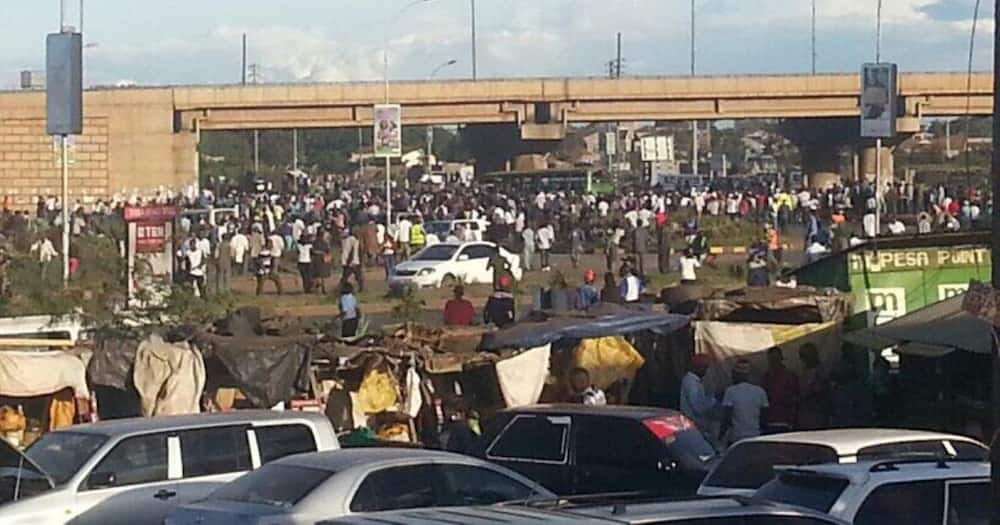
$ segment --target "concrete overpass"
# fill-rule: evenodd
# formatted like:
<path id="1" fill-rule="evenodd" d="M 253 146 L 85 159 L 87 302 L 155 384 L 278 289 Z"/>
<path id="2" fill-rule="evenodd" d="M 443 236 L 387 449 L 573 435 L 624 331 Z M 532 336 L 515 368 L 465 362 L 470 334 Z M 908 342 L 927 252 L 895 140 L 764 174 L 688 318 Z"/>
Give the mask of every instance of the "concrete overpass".
<path id="1" fill-rule="evenodd" d="M 813 76 L 656 77 L 619 79 L 522 79 L 467 81 L 397 82 L 390 85 L 390 101 L 403 104 L 404 125 L 512 123 L 520 127 L 522 140 L 560 139 L 567 123 L 610 121 L 769 118 L 794 119 L 852 117 L 858 115 L 859 74 L 830 74 Z M 90 200 L 123 191 L 147 191 L 160 187 L 182 188 L 197 181 L 199 132 L 206 130 L 274 129 L 371 126 L 373 105 L 384 100 L 382 83 L 362 83 L 292 84 L 237 86 L 185 86 L 88 90 L 85 96 L 85 133 L 77 139 L 77 152 L 71 185 L 73 195 Z M 39 194 L 56 194 L 59 182 L 51 141 L 44 133 L 44 92 L 0 92 L 0 175 L 6 183 L 1 193 L 13 197 L 16 203 L 25 204 Z M 921 117 L 992 114 L 992 74 L 977 73 L 970 80 L 963 73 L 913 73 L 900 75 L 899 85 L 904 107 L 904 130 Z"/>

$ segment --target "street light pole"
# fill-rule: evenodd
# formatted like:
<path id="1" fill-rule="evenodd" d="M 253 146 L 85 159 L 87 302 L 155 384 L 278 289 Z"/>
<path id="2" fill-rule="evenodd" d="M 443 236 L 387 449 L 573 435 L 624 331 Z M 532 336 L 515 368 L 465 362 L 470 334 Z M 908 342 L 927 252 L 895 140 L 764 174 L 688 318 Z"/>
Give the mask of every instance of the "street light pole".
<path id="1" fill-rule="evenodd" d="M 471 30 L 471 57 L 472 77 L 473 81 L 477 80 L 477 37 L 476 30 L 477 32 L 476 23 L 476 0 L 470 0 Z"/>
<path id="2" fill-rule="evenodd" d="M 690 23 L 691 40 L 690 45 L 690 74 L 692 78 L 696 76 L 696 0 L 691 0 Z M 692 157 L 691 161 L 692 175 L 698 176 L 699 171 L 698 161 L 699 153 L 699 136 L 698 123 L 697 119 L 692 119 Z"/>
<path id="3" fill-rule="evenodd" d="M 811 71 L 812 75 L 816 74 L 817 51 L 816 48 L 816 25 L 817 19 L 816 4 L 816 0 L 812 0 L 811 5 Z"/>

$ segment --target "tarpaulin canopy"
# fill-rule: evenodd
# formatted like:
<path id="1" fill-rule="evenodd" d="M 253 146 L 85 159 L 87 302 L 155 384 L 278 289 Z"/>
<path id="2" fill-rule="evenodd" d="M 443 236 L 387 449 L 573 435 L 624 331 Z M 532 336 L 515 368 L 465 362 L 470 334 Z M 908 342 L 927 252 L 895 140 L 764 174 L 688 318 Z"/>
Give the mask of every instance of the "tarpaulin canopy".
<path id="1" fill-rule="evenodd" d="M 256 407 L 268 408 L 288 399 L 309 388 L 308 370 L 311 358 L 311 350 L 316 343 L 316 338 L 312 336 L 285 337 L 265 336 L 248 337 L 244 336 L 232 337 L 200 332 L 195 337 L 194 342 L 204 353 L 206 359 L 213 357 L 218 358 L 234 380 L 236 385 Z"/>
<path id="2" fill-rule="evenodd" d="M 493 351 L 508 348 L 533 348 L 556 342 L 562 339 L 580 339 L 624 335 L 649 330 L 662 334 L 668 334 L 689 324 L 690 317 L 682 315 L 636 310 L 608 305 L 602 305 L 585 313 L 576 314 L 554 315 L 542 321 L 521 321 L 509 327 L 490 333 L 485 333 L 480 344 L 480 350 Z"/>
<path id="3" fill-rule="evenodd" d="M 793 289 L 776 287 L 748 287 L 742 289 L 726 292 L 721 292 L 702 299 L 699 318 L 708 321 L 721 321 L 786 324 L 813 323 L 821 323 L 844 320 L 850 313 L 851 295 L 831 291 L 822 291 L 807 287 L 802 287 Z"/>
<path id="4" fill-rule="evenodd" d="M 963 297 L 960 295 L 931 305 L 883 324 L 849 333 L 842 336 L 847 342 L 873 350 L 879 350 L 890 347 L 896 346 L 899 353 L 935 357 L 939 357 L 958 350 L 987 355 L 991 353 L 992 335 L 992 327 L 989 322 L 984 321 L 964 311 L 962 307 Z"/>

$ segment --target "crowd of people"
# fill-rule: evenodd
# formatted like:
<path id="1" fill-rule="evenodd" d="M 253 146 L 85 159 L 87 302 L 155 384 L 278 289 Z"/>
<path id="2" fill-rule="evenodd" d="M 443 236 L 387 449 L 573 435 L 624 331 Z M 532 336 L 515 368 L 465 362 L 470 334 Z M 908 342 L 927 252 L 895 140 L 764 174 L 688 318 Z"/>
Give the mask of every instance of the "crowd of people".
<path id="1" fill-rule="evenodd" d="M 605 268 L 582 272 L 584 286 L 564 294 L 565 278 L 554 274 L 544 304 L 556 309 L 591 304 L 595 299 L 616 302 L 637 302 L 651 272 L 678 272 L 682 283 L 697 282 L 701 266 L 712 263 L 710 232 L 702 225 L 726 219 L 755 226 L 746 264 L 748 285 L 769 285 L 780 272 L 785 244 L 801 229 L 805 263 L 857 244 L 878 234 L 926 233 L 981 228 L 991 206 L 988 196 L 979 191 L 937 186 L 929 188 L 904 182 L 887 184 L 881 193 L 866 183 L 832 187 L 822 191 L 786 190 L 775 183 L 744 177 L 718 180 L 711 188 L 634 188 L 603 195 L 559 191 L 515 192 L 469 186 L 396 190 L 389 204 L 380 188 L 369 188 L 361 184 L 325 181 L 317 184 L 306 177 L 284 182 L 279 189 L 260 187 L 245 191 L 225 187 L 186 195 L 159 194 L 149 199 L 121 199 L 74 205 L 69 218 L 73 236 L 95 233 L 115 236 L 124 255 L 123 207 L 130 205 L 171 204 L 182 210 L 233 209 L 213 222 L 208 214 L 181 214 L 176 226 L 176 279 L 199 294 L 230 289 L 232 277 L 253 276 L 258 294 L 287 292 L 279 273 L 292 270 L 298 273 L 302 293 L 338 293 L 347 282 L 355 293 L 365 292 L 366 268 L 382 267 L 387 280 L 396 265 L 435 240 L 468 240 L 471 233 L 462 226 L 436 236 L 424 230 L 425 222 L 464 219 L 488 224 L 481 238 L 501 244 L 518 254 L 524 271 L 553 272 L 553 253 L 567 253 L 574 269 L 580 267 L 584 253 L 602 254 Z M 38 197 L 35 213 L 5 209 L 0 225 L 7 238 L 24 238 L 22 249 L 35 255 L 44 271 L 57 256 L 57 231 L 61 226 L 60 202 L 54 197 Z M 512 293 L 500 284 L 500 271 L 494 281 L 497 293 Z M 875 209 L 882 212 L 882 230 L 876 231 Z M 597 276 L 603 276 L 603 287 L 596 288 Z M 391 208 L 393 221 L 384 220 Z M 655 266 L 648 258 L 655 253 Z"/>

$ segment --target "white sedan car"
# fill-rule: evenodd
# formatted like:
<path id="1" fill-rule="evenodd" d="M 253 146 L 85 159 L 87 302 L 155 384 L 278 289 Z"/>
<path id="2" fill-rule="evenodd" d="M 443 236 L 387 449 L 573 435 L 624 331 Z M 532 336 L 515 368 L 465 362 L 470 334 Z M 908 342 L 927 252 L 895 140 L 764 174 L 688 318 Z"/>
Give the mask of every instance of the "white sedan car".
<path id="1" fill-rule="evenodd" d="M 389 280 L 390 287 L 399 288 L 412 284 L 418 287 L 439 287 L 461 283 L 493 283 L 493 271 L 488 264 L 491 257 L 498 252 L 510 263 L 511 272 L 516 280 L 520 280 L 522 276 L 519 256 L 511 253 L 501 246 L 487 242 L 468 242 L 464 243 L 440 243 L 425 247 L 409 260 L 398 264 Z"/>

